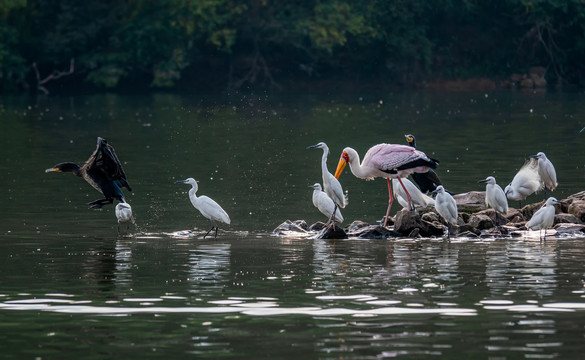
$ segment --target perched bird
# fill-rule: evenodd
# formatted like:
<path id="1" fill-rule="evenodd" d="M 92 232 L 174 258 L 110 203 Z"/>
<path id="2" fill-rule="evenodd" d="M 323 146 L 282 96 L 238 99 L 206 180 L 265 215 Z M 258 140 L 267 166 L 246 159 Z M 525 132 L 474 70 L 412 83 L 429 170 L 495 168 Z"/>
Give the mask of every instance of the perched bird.
<path id="1" fill-rule="evenodd" d="M 553 204 L 562 203 L 553 197 L 549 197 L 544 205 L 539 210 L 535 212 L 531 219 L 526 223 L 526 227 L 531 230 L 545 230 L 544 238 L 546 238 L 546 230 L 552 227 L 556 210 Z"/>
<path id="2" fill-rule="evenodd" d="M 105 139 L 98 137 L 96 149 L 87 161 L 81 167 L 74 163 L 70 162 L 65 162 L 57 164 L 53 167 L 45 170 L 45 172 L 72 172 L 76 175 L 85 179 L 90 185 L 103 194 L 105 198 L 93 201 L 87 204 L 92 208 L 100 208 L 107 204 L 111 204 L 115 199 L 121 202 L 125 202 L 125 198 L 122 190 L 123 186 L 130 191 L 132 191 L 127 181 L 126 176 L 118 159 L 114 149 Z"/>
<path id="3" fill-rule="evenodd" d="M 422 173 L 415 173 L 411 174 L 412 179 L 417 185 L 423 193 L 427 193 L 435 191 L 438 186 L 443 184 L 442 183 L 437 174 L 430 168 L 428 172 Z M 408 133 L 405 137 L 407 142 L 411 147 L 416 148 L 416 140 L 414 136 Z"/>
<path id="4" fill-rule="evenodd" d="M 117 218 L 118 222 L 118 228 L 117 226 L 118 236 L 120 235 L 120 222 L 126 222 L 127 224 L 126 231 L 128 234 L 130 223 L 136 225 L 131 206 L 127 203 L 121 202 L 116 205 L 115 210 L 115 214 Z"/>
<path id="5" fill-rule="evenodd" d="M 435 191 L 436 195 L 435 202 L 435 208 L 439 215 L 444 218 L 447 223 L 448 233 L 447 237 L 450 237 L 450 225 L 457 225 L 458 213 L 457 205 L 455 199 L 448 193 L 444 189 L 442 185 L 439 185 Z"/>
<path id="6" fill-rule="evenodd" d="M 314 189 L 312 196 L 312 201 L 314 206 L 323 214 L 329 218 L 331 222 L 333 218 L 341 224 L 344 220 L 340 211 L 333 201 L 326 193 L 322 191 L 321 185 L 319 183 L 315 183 L 315 184 L 308 187 Z"/>
<path id="7" fill-rule="evenodd" d="M 202 215 L 210 220 L 212 227 L 204 236 L 204 239 L 215 227 L 215 238 L 217 237 L 218 227 L 215 221 L 219 221 L 228 224 L 231 222 L 228 215 L 217 202 L 208 197 L 203 195 L 198 197 L 196 193 L 198 189 L 198 183 L 192 178 L 186 178 L 188 179 L 174 182 L 177 183 L 183 183 L 191 185 L 192 187 L 189 191 L 189 198 L 192 204 Z"/>
<path id="8" fill-rule="evenodd" d="M 394 195 L 396 199 L 402 207 L 408 210 L 409 206 L 406 193 L 403 189 L 407 190 L 411 197 L 412 204 L 415 208 L 419 207 L 423 208 L 429 205 L 434 206 L 435 200 L 429 196 L 422 193 L 416 185 L 406 178 L 403 178 L 402 181 L 404 188 L 402 188 L 398 179 L 392 179 L 392 186 L 394 189 Z"/>
<path id="9" fill-rule="evenodd" d="M 542 190 L 543 186 L 538 170 L 538 160 L 532 158 L 523 165 L 514 177 L 512 181 L 504 190 L 507 198 L 511 200 L 516 200 L 520 201 L 520 206 L 522 200 L 526 199 L 530 195 L 538 191 Z"/>
<path id="10" fill-rule="evenodd" d="M 529 157 L 538 159 L 538 172 L 541 179 L 544 184 L 545 188 L 545 198 L 546 196 L 546 189 L 549 189 L 551 192 L 554 191 L 558 184 L 557 179 L 556 172 L 554 167 L 552 163 L 546 156 L 543 152 L 540 152 L 535 155 L 532 155 Z"/>
<path id="11" fill-rule="evenodd" d="M 334 176 L 338 179 L 347 164 L 349 164 L 351 171 L 356 177 L 369 180 L 377 177 L 381 177 L 387 180 L 389 195 L 389 200 L 383 226 L 386 226 L 390 210 L 393 200 L 391 183 L 390 178 L 397 178 L 405 190 L 408 200 L 408 204 L 411 204 L 411 197 L 400 178 L 405 177 L 413 173 L 427 172 L 430 168 L 437 168 L 438 161 L 430 158 L 424 153 L 406 145 L 390 144 L 381 143 L 374 146 L 368 150 L 361 164 L 359 155 L 356 150 L 350 147 L 346 147 L 342 153 Z"/>
<path id="12" fill-rule="evenodd" d="M 346 194 L 344 194 L 342 187 L 340 183 L 337 178 L 330 173 L 327 167 L 327 158 L 329 153 L 329 149 L 327 145 L 323 142 L 319 142 L 318 144 L 307 147 L 307 149 L 315 148 L 319 148 L 323 149 L 323 153 L 321 163 L 322 173 L 323 187 L 323 191 L 331 198 L 335 205 L 335 209 L 330 212 L 331 217 L 328 222 L 328 224 L 332 222 L 332 214 L 336 212 L 337 207 L 341 208 L 345 208 L 348 203 L 348 199 Z"/>
<path id="13" fill-rule="evenodd" d="M 499 226 L 500 224 L 498 217 L 499 214 L 505 215 L 508 211 L 508 204 L 506 196 L 504 192 L 498 184 L 493 176 L 490 176 L 485 179 L 478 182 L 482 183 L 486 183 L 486 188 L 485 203 L 487 207 L 493 208 L 496 212 L 496 226 Z"/>

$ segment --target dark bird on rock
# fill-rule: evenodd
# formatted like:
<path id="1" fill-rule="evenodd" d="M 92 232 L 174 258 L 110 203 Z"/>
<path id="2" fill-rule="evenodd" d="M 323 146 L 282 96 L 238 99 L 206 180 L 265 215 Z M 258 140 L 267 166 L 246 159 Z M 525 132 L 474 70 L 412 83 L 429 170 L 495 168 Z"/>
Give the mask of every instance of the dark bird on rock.
<path id="1" fill-rule="evenodd" d="M 441 185 L 443 184 L 437 174 L 431 169 L 427 172 L 423 173 L 416 173 L 410 174 L 413 180 L 422 192 L 426 194 L 430 192 L 434 192 L 440 184 Z M 408 133 L 405 137 L 407 142 L 411 147 L 416 148 L 416 141 L 414 136 Z"/>
<path id="2" fill-rule="evenodd" d="M 126 202 L 122 189 L 124 187 L 130 191 L 132 191 L 127 181 L 126 176 L 114 149 L 105 139 L 98 137 L 96 149 L 86 162 L 80 167 L 78 164 L 70 162 L 64 162 L 57 164 L 53 167 L 45 170 L 45 172 L 70 172 L 84 179 L 94 188 L 104 195 L 104 199 L 98 199 L 87 204 L 92 208 L 100 208 L 105 205 L 113 203 L 114 199 L 122 202 Z"/>

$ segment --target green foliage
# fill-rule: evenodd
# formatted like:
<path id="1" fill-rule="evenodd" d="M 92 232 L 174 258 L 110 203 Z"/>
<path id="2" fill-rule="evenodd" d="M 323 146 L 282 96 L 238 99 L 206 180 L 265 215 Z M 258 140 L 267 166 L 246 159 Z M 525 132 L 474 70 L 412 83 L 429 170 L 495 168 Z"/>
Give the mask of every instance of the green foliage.
<path id="1" fill-rule="evenodd" d="M 549 80 L 579 84 L 585 81 L 585 3 L 580 0 L 446 0 L 439 5 L 433 0 L 141 0 L 0 0 L 0 89 L 26 89 L 25 79 L 31 79 L 32 64 L 37 63 L 41 76 L 66 67 L 71 58 L 75 58 L 75 80 L 71 84 L 114 89 L 126 82 L 146 84 L 156 88 L 198 83 L 205 87 L 205 81 L 192 81 L 201 76 L 211 83 L 235 87 L 249 85 L 276 86 L 282 81 L 343 80 L 361 79 L 408 85 L 428 79 L 483 76 L 506 77 L 515 72 L 523 73 L 531 66 L 545 66 Z"/>

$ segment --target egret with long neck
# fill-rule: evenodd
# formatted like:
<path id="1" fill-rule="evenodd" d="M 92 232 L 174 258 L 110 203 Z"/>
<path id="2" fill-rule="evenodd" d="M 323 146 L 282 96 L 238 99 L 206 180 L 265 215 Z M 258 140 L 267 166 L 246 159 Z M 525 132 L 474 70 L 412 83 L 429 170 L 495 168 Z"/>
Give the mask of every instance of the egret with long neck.
<path id="1" fill-rule="evenodd" d="M 191 185 L 191 189 L 189 191 L 189 198 L 192 204 L 202 215 L 210 220 L 212 226 L 210 230 L 204 235 L 203 239 L 215 228 L 215 238 L 217 237 L 218 227 L 216 221 L 222 222 L 230 225 L 231 220 L 228 215 L 219 204 L 210 198 L 204 195 L 201 196 L 197 196 L 198 186 L 197 182 L 192 178 L 186 178 L 188 179 L 174 182 L 177 183 L 182 183 Z"/>

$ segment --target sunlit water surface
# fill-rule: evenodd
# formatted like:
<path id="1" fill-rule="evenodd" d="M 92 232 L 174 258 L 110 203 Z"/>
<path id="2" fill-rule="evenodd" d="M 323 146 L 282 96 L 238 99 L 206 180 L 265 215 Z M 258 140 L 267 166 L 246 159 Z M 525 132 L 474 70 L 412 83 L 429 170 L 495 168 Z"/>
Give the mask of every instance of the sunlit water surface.
<path id="1" fill-rule="evenodd" d="M 585 96 L 579 93 L 538 93 L 498 92 L 451 94 L 418 93 L 345 96 L 302 96 L 234 95 L 213 99 L 176 95 L 130 96 L 107 95 L 69 98 L 4 98 L 0 100 L 0 166 L 3 203 L 0 215 L 0 345 L 2 358 L 213 358 L 495 358 L 581 358 L 585 333 L 584 238 L 554 236 L 542 242 L 532 238 L 453 239 L 323 240 L 274 237 L 271 230 L 286 219 L 325 220 L 312 205 L 310 184 L 321 181 L 319 162 L 322 152 L 304 148 L 323 140 L 330 146 L 329 167 L 332 171 L 344 146 L 352 146 L 363 155 L 370 145 L 382 142 L 403 143 L 406 132 L 415 134 L 419 148 L 442 162 L 437 172 L 454 193 L 483 189 L 476 181 L 492 174 L 505 187 L 527 156 L 543 150 L 555 164 L 559 177 L 558 199 L 584 189 L 585 135 L 577 133 L 585 124 Z M 69 174 L 45 174 L 43 170 L 61 161 L 84 162 L 95 147 L 96 136 L 106 137 L 115 148 L 135 192 L 127 195 L 139 224 L 128 237 L 117 237 L 113 205 L 98 211 L 86 209 L 85 203 L 99 198 L 99 194 L 83 181 Z M 347 171 L 340 178 L 351 200 L 343 213 L 347 223 L 357 219 L 374 223 L 383 216 L 387 202 L 385 182 L 358 180 Z M 221 227 L 218 238 L 201 239 L 210 224 L 189 204 L 186 185 L 173 183 L 190 176 L 199 181 L 200 192 L 217 200 L 230 215 L 233 224 Z M 528 202 L 540 201 L 543 195 L 533 195 Z"/>

